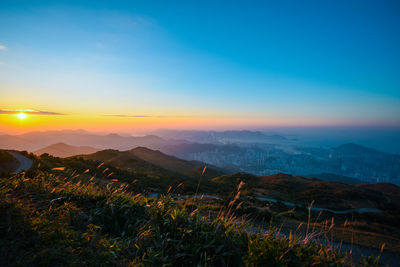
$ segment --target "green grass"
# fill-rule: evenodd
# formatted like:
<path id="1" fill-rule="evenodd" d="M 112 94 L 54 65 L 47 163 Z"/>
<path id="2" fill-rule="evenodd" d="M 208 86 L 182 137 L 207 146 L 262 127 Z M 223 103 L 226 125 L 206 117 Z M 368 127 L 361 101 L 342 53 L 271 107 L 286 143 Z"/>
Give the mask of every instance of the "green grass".
<path id="1" fill-rule="evenodd" d="M 136 191 L 141 188 L 130 188 L 131 183 L 121 178 L 126 173 L 116 171 L 122 181 L 113 181 L 96 166 L 90 166 L 90 172 L 76 176 L 68 169 L 59 172 L 50 170 L 57 162 L 52 158 L 41 161 L 41 166 L 26 173 L 10 175 L 3 175 L 0 180 L 0 266 L 7 266 L 352 266 L 358 264 L 346 253 L 340 253 L 325 246 L 303 241 L 292 235 L 285 237 L 277 235 L 273 227 L 267 235 L 247 233 L 248 225 L 242 218 L 236 217 L 235 212 L 240 206 L 232 199 L 217 215 L 209 216 L 197 209 L 196 200 L 176 201 L 167 194 L 157 199 L 146 197 Z M 361 259 L 363 265 L 377 266 L 376 259 Z M 96 179 L 89 179 L 96 173 Z"/>

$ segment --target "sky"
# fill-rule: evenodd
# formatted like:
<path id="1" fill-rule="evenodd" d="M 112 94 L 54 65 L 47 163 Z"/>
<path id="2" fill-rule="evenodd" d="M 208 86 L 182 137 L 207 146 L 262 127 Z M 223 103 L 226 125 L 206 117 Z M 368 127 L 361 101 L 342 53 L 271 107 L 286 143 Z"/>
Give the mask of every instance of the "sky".
<path id="1" fill-rule="evenodd" d="M 99 131 L 130 132 L 162 128 L 187 129 L 252 129 L 265 127 L 316 126 L 400 126 L 400 2 L 380 0 L 344 1 L 104 1 L 2 1 L 0 11 L 0 133 L 53 129 L 83 129 Z M 21 110 L 28 115 L 23 119 L 16 116 Z"/>

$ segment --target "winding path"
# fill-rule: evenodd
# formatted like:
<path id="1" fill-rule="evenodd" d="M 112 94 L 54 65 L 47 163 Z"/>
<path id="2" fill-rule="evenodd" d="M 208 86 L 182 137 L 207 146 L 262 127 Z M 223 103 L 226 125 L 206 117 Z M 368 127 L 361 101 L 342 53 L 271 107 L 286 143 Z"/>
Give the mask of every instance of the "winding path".
<path id="1" fill-rule="evenodd" d="M 342 214 L 359 213 L 381 213 L 385 211 L 379 209 L 373 208 L 359 208 L 344 210 L 335 210 L 324 208 L 315 207 L 311 206 L 311 210 L 314 211 L 323 211 L 330 212 L 336 214 Z M 269 198 L 261 197 L 257 197 L 255 198 L 261 201 L 265 201 L 273 203 L 277 203 L 278 201 L 279 200 Z M 294 207 L 299 206 L 294 203 L 285 201 L 280 201 L 287 206 Z"/>
<path id="2" fill-rule="evenodd" d="M 30 159 L 17 152 L 13 151 L 7 151 L 11 154 L 18 160 L 20 164 L 14 171 L 14 172 L 18 173 L 22 171 L 26 171 L 30 169 L 32 165 L 33 161 Z"/>

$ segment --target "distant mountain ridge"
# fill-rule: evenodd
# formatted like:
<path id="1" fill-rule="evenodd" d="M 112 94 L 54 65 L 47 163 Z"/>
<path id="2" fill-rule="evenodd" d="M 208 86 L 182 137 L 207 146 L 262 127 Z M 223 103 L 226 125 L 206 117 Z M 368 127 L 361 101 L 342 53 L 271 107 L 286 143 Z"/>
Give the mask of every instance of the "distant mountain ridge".
<path id="1" fill-rule="evenodd" d="M 39 150 L 50 145 L 58 143 L 65 143 L 74 146 L 87 146 L 102 149 L 112 149 L 125 150 L 140 146 L 143 146 L 151 148 L 159 148 L 168 144 L 174 144 L 174 141 L 168 141 L 160 137 L 153 135 L 140 136 L 136 137 L 132 136 L 123 136 L 113 133 L 105 135 L 94 134 L 81 130 L 73 131 L 75 130 L 68 130 L 64 131 L 56 131 L 36 132 L 32 132 L 19 135 L 0 135 L 0 149 L 11 149 L 33 151 Z"/>
<path id="2" fill-rule="evenodd" d="M 341 175 L 325 173 L 320 173 L 322 174 L 312 174 L 305 176 L 308 177 L 314 178 L 326 181 L 339 182 L 350 184 L 361 184 L 365 183 L 365 182 L 359 179 Z"/>
<path id="3" fill-rule="evenodd" d="M 304 176 L 311 174 L 331 174 L 336 175 L 335 181 L 341 176 L 356 178 L 366 182 L 389 182 L 400 184 L 400 155 L 390 154 L 352 143 L 347 143 L 334 147 L 301 146 L 292 140 L 278 135 L 271 135 L 258 131 L 159 131 L 162 137 L 156 135 L 136 136 L 124 136 L 113 133 L 105 135 L 89 133 L 83 130 L 68 130 L 62 131 L 32 132 L 20 135 L 0 135 L 0 149 L 11 149 L 33 151 L 37 153 L 45 153 L 50 151 L 42 149 L 61 142 L 76 147 L 84 146 L 99 149 L 111 149 L 124 151 L 139 147 L 145 147 L 178 157 L 182 160 L 204 162 L 208 164 L 233 171 L 242 171 L 259 175 L 267 175 L 280 172 Z M 89 153 L 94 151 L 82 151 L 63 148 L 57 148 L 50 154 L 62 157 Z M 343 177 L 342 181 L 348 180 L 352 183 L 359 183 Z M 200 141 L 194 143 L 190 138 Z M 65 149 L 68 153 L 59 153 Z"/>
<path id="4" fill-rule="evenodd" d="M 180 131 L 176 130 L 159 130 L 154 132 L 156 134 L 162 137 L 167 139 L 186 140 L 191 142 L 200 143 L 218 144 L 233 143 L 237 142 L 240 143 L 242 142 L 247 143 L 270 143 L 286 141 L 289 140 L 284 136 L 275 134 L 269 135 L 259 131 L 240 130 L 220 131 L 194 131 L 184 130 Z"/>
<path id="5" fill-rule="evenodd" d="M 334 147 L 331 149 L 338 153 L 355 154 L 363 153 L 366 154 L 378 153 L 383 154 L 387 154 L 389 153 L 382 152 L 372 148 L 367 147 L 353 143 L 347 143 L 336 147 Z"/>
<path id="6" fill-rule="evenodd" d="M 40 155 L 46 153 L 53 156 L 62 158 L 77 155 L 91 154 L 96 152 L 100 150 L 100 149 L 92 147 L 86 146 L 73 146 L 63 143 L 60 142 L 32 152 L 35 153 L 33 154 Z"/>

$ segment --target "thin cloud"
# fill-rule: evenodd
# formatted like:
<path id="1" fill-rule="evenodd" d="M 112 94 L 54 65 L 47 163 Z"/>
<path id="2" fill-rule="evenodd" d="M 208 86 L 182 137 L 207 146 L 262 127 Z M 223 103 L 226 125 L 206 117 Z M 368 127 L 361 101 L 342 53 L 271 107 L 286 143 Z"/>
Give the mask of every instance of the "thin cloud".
<path id="1" fill-rule="evenodd" d="M 108 114 L 104 115 L 101 116 L 111 117 L 115 117 L 128 118 L 167 118 L 167 116 L 163 116 L 149 115 L 134 115 L 118 114 Z"/>
<path id="2" fill-rule="evenodd" d="M 0 115 L 8 115 L 17 114 L 22 112 L 26 114 L 33 115 L 64 115 L 66 114 L 56 112 L 46 111 L 37 110 L 25 109 L 0 109 Z"/>
<path id="3" fill-rule="evenodd" d="M 7 47 L 6 46 L 0 45 L 0 50 L 7 50 Z"/>

